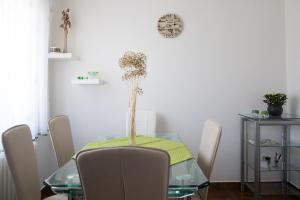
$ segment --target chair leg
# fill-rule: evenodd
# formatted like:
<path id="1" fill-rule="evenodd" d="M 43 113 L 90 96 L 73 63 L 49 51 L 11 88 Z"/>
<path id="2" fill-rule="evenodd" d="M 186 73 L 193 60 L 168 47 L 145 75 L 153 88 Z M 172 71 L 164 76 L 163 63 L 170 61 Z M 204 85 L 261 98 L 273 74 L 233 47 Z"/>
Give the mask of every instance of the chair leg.
<path id="1" fill-rule="evenodd" d="M 197 191 L 198 194 L 200 198 L 200 200 L 207 200 L 208 193 L 208 189 L 210 188 L 206 187 L 208 188 L 204 188 Z"/>

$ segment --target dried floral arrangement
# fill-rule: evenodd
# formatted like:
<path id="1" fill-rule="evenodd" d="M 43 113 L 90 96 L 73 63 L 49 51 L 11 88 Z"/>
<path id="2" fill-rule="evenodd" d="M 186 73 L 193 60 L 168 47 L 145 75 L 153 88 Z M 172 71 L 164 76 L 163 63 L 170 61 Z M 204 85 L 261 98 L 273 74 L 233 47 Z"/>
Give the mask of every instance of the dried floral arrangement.
<path id="1" fill-rule="evenodd" d="M 63 22 L 60 26 L 62 29 L 63 27 L 64 33 L 64 47 L 63 52 L 66 53 L 67 53 L 67 40 L 68 36 L 71 26 L 70 10 L 68 7 L 67 9 L 62 11 L 62 18 L 61 18 Z"/>
<path id="2" fill-rule="evenodd" d="M 130 52 L 126 52 L 122 58 L 120 59 L 119 64 L 121 68 L 121 69 L 125 70 L 125 75 L 124 73 L 123 79 L 128 81 L 128 80 L 146 76 L 146 55 L 140 52 L 137 53 L 129 51 Z"/>
<path id="3" fill-rule="evenodd" d="M 137 143 L 135 142 L 136 134 L 135 121 L 136 105 L 137 95 L 139 95 L 143 93 L 142 89 L 140 88 L 139 87 L 139 79 L 143 77 L 146 77 L 147 73 L 146 72 L 146 62 L 147 58 L 146 58 L 145 54 L 144 54 L 140 52 L 137 53 L 130 51 L 128 52 L 127 52 L 121 57 L 119 61 L 119 65 L 122 70 L 124 70 L 124 74 L 122 78 L 124 80 L 129 82 L 129 96 L 130 118 L 130 142 L 133 146 Z"/>

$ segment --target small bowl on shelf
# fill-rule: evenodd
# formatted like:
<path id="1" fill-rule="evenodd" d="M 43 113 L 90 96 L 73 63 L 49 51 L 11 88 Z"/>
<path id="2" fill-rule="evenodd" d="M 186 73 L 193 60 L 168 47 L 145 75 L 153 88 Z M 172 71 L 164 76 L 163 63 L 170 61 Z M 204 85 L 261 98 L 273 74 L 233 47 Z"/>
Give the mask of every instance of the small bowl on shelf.
<path id="1" fill-rule="evenodd" d="M 88 74 L 91 79 L 95 79 L 98 78 L 99 72 L 97 71 L 89 71 Z"/>

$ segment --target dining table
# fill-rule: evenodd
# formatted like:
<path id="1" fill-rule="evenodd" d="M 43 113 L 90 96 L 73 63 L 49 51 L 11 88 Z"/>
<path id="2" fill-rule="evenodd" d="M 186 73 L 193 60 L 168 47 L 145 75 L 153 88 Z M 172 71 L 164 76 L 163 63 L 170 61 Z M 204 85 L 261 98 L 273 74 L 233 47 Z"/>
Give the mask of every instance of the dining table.
<path id="1" fill-rule="evenodd" d="M 209 186 L 209 182 L 207 178 L 202 171 L 197 162 L 192 156 L 191 158 L 172 165 L 170 164 L 169 175 L 168 198 L 185 199 L 184 198 L 190 199 L 198 190 Z M 74 159 L 70 159 L 66 164 L 59 168 L 51 175 L 45 180 L 44 179 L 44 184 L 48 187 L 50 187 L 52 191 L 58 194 L 62 194 L 63 193 L 68 195 L 68 199 L 83 199 L 83 193 L 81 185 L 79 176 L 76 165 L 76 161 Z M 164 134 L 156 137 L 181 143 L 183 143 L 178 134 Z M 101 167 L 98 168 L 101 170 Z"/>

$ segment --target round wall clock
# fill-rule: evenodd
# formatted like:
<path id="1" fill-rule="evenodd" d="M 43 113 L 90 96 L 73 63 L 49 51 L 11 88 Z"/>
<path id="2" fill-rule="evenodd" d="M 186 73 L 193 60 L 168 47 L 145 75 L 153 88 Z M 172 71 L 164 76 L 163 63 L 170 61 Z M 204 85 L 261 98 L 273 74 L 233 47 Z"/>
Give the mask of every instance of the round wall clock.
<path id="1" fill-rule="evenodd" d="M 158 30 L 160 33 L 162 35 L 167 38 L 173 38 L 178 36 L 182 31 L 183 27 L 181 18 L 178 15 L 174 14 L 165 14 L 167 15 L 163 15 L 158 21 Z"/>

